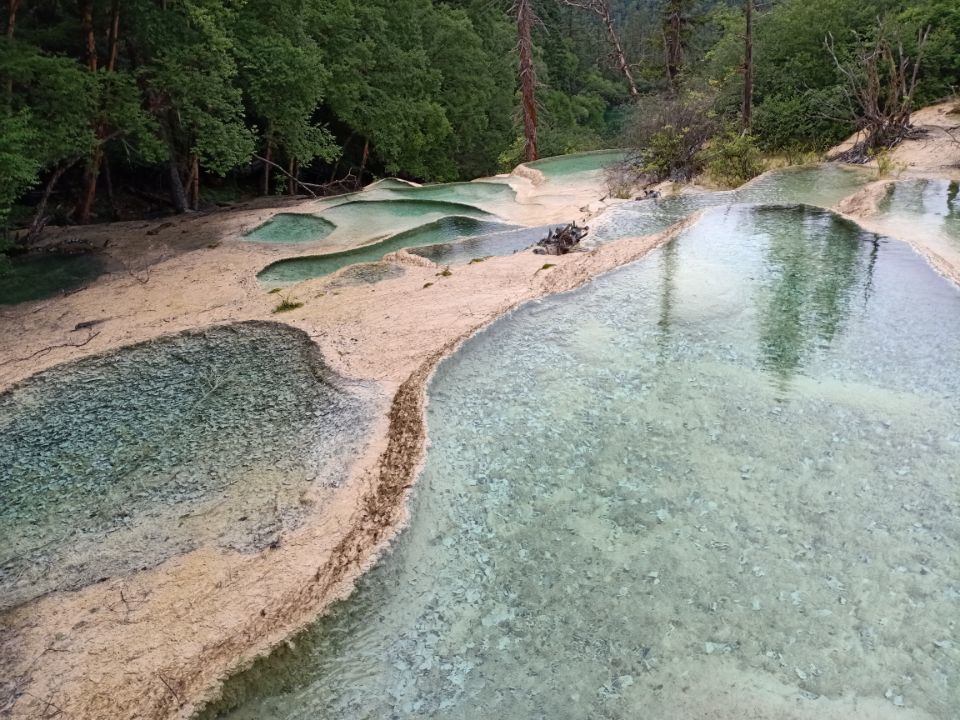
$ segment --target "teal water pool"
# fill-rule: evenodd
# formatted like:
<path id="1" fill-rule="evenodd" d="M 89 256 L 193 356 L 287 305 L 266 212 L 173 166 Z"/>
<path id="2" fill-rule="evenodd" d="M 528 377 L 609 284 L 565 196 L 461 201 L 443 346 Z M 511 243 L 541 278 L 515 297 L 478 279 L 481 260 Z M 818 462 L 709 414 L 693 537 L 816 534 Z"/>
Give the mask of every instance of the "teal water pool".
<path id="1" fill-rule="evenodd" d="M 765 718 L 955 718 L 960 691 L 960 293 L 904 245 L 873 235 L 819 208 L 730 206 L 714 208 L 671 244 L 574 292 L 529 304 L 494 324 L 441 364 L 429 389 L 430 450 L 410 507 L 412 519 L 390 552 L 328 616 L 226 684 L 223 701 L 201 716 L 249 720 L 309 718 Z"/>
<path id="2" fill-rule="evenodd" d="M 281 260 L 269 265 L 258 274 L 258 279 L 265 285 L 280 286 L 325 276 L 352 264 L 377 262 L 387 254 L 404 248 L 425 246 L 437 243 L 448 243 L 461 237 L 504 230 L 513 227 L 503 223 L 462 216 L 447 216 L 407 231 L 399 233 L 383 241 L 349 251 Z"/>
<path id="3" fill-rule="evenodd" d="M 625 158 L 627 153 L 621 150 L 602 150 L 579 153 L 540 159 L 523 165 L 542 172 L 548 180 L 557 182 L 569 179 L 573 176 L 584 173 L 592 173 L 601 171 L 620 162 Z"/>
<path id="4" fill-rule="evenodd" d="M 337 228 L 333 223 L 323 218 L 308 214 L 290 213 L 278 213 L 269 220 L 246 234 L 245 238 L 252 241 L 268 243 L 297 243 L 318 242 L 324 240 Z"/>
<path id="5" fill-rule="evenodd" d="M 422 247 L 411 248 L 411 252 L 431 260 L 439 265 L 448 265 L 468 263 L 472 260 L 486 257 L 510 255 L 528 249 L 547 236 L 550 231 L 558 226 L 546 226 L 498 230 L 461 239 Z"/>

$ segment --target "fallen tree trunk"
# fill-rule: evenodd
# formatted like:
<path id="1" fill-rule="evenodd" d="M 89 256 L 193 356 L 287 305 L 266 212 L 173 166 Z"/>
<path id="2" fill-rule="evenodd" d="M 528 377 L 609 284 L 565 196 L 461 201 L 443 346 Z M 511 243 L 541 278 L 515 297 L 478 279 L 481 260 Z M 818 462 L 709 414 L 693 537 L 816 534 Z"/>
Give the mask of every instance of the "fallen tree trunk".
<path id="1" fill-rule="evenodd" d="M 575 222 L 557 230 L 551 229 L 545 239 L 539 241 L 534 249 L 534 254 L 551 255 L 562 255 L 567 254 L 575 250 L 581 241 L 588 233 L 589 227 L 578 227 Z"/>

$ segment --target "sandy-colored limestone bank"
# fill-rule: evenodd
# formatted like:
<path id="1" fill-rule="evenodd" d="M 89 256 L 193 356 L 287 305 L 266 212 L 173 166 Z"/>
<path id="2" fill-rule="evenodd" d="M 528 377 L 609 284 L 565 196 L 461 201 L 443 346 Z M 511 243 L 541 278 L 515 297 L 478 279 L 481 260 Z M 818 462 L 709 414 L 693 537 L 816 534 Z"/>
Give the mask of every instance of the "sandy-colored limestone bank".
<path id="1" fill-rule="evenodd" d="M 338 488 L 318 489 L 310 501 L 311 512 L 301 527 L 284 535 L 278 547 L 256 555 L 206 547 L 168 560 L 153 568 L 104 581 L 75 592 L 50 594 L 0 614 L 0 715 L 13 718 L 185 718 L 215 692 L 223 679 L 316 618 L 332 602 L 344 596 L 405 520 L 405 497 L 422 463 L 426 438 L 423 415 L 424 387 L 437 362 L 471 334 L 527 300 L 574 288 L 601 273 L 638 258 L 675 235 L 695 218 L 656 236 L 626 239 L 586 252 L 553 259 L 527 253 L 456 267 L 445 276 L 436 265 L 401 251 L 389 259 L 404 266 L 404 275 L 372 285 L 331 287 L 337 275 L 297 284 L 287 293 L 305 306 L 280 316 L 271 313 L 277 299 L 257 283 L 254 273 L 278 256 L 309 254 L 309 248 L 276 248 L 242 242 L 237 234 L 262 220 L 270 211 L 251 209 L 225 215 L 189 218 L 147 237 L 145 225 L 95 229 L 114 244 L 112 259 L 128 269 L 107 275 L 78 293 L 0 311 L 0 336 L 11 339 L 0 348 L 0 389 L 53 365 L 177 331 L 242 320 L 280 320 L 305 331 L 318 343 L 331 367 L 348 377 L 376 381 L 393 399 L 388 414 L 377 422 L 364 455 L 357 460 L 350 478 Z M 533 222 L 573 213 L 600 198 L 595 189 L 546 206 L 542 201 L 530 209 Z M 188 250 L 162 238 L 165 233 L 190 237 Z M 95 327 L 74 331 L 76 324 L 99 320 Z"/>
<path id="2" fill-rule="evenodd" d="M 862 190 L 840 202 L 833 210 L 858 223 L 868 231 L 893 237 L 909 244 L 939 272 L 960 285 L 960 245 L 917 225 L 911 218 L 897 218 L 880 212 L 880 205 L 895 182 L 926 179 L 960 182 L 960 112 L 956 112 L 958 105 L 955 100 L 921 109 L 912 115 L 912 124 L 924 133 L 916 139 L 907 140 L 889 152 L 894 166 L 892 173 L 866 186 Z M 832 150 L 831 154 L 849 149 L 858 137 L 854 136 Z M 876 161 L 871 161 L 867 167 L 876 167 Z"/>
<path id="3" fill-rule="evenodd" d="M 918 138 L 905 141 L 889 152 L 889 158 L 906 176 L 944 178 L 944 177 L 960 178 L 960 116 L 956 99 L 920 109 L 911 115 L 911 124 L 922 133 Z M 827 155 L 832 156 L 851 148 L 862 137 L 857 133 L 831 150 Z M 867 167 L 877 167 L 877 161 L 868 162 Z"/>

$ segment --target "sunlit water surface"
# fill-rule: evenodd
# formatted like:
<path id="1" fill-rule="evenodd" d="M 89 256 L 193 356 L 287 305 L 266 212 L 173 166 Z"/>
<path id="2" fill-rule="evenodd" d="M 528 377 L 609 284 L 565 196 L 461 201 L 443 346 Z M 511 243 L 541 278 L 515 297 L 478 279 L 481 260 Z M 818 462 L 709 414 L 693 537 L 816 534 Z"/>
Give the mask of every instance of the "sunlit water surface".
<path id="1" fill-rule="evenodd" d="M 479 335 L 441 365 L 429 389 L 430 451 L 412 502 L 412 523 L 352 597 L 291 642 L 227 684 L 224 702 L 207 714 L 240 719 L 349 718 L 791 718 L 916 717 L 953 719 L 960 700 L 960 293 L 903 245 L 868 234 L 824 211 L 805 207 L 755 208 L 717 207 L 670 245 L 577 291 L 527 305 Z"/>

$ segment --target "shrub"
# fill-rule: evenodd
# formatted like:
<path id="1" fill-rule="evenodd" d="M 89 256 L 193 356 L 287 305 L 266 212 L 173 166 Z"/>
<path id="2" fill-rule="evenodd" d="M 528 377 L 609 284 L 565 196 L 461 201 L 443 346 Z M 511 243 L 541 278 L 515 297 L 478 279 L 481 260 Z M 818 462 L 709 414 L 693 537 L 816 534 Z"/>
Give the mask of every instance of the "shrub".
<path id="1" fill-rule="evenodd" d="M 708 148 L 701 153 L 709 177 L 717 183 L 730 187 L 736 187 L 755 177 L 765 170 L 765 162 L 753 136 L 739 133 L 733 127 L 726 127 L 723 132 L 713 139 Z"/>
<path id="2" fill-rule="evenodd" d="M 703 162 L 700 152 L 716 130 L 717 124 L 714 114 L 710 111 L 711 99 L 706 93 L 689 91 L 675 98 L 649 98 L 638 103 L 624 140 L 640 160 L 633 165 L 638 169 L 638 181 L 641 175 L 652 181 L 673 180 L 686 182 L 703 170 Z"/>
<path id="3" fill-rule="evenodd" d="M 904 164 L 896 162 L 893 158 L 889 150 L 884 149 L 879 151 L 872 151 L 868 153 L 869 157 L 877 162 L 877 179 L 881 179 L 887 177 L 892 174 L 898 176 L 907 168 Z"/>
<path id="4" fill-rule="evenodd" d="M 272 311 L 274 314 L 291 311 L 303 307 L 304 303 L 292 300 L 288 297 L 284 296 L 279 303 Z"/>
<path id="5" fill-rule="evenodd" d="M 824 150 L 840 142 L 854 131 L 854 120 L 842 86 L 834 86 L 829 88 L 805 91 L 793 94 L 781 94 L 767 97 L 755 108 L 752 130 L 760 146 L 765 150 L 794 152 Z"/>

